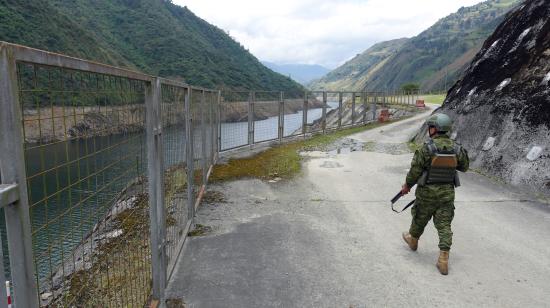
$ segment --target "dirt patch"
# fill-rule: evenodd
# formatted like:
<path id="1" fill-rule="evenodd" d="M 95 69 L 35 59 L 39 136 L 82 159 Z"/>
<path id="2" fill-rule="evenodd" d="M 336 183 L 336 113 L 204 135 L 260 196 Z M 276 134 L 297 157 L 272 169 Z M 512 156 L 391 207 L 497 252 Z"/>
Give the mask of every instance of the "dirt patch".
<path id="1" fill-rule="evenodd" d="M 186 306 L 183 300 L 179 299 L 167 299 L 166 302 L 166 307 L 169 308 L 185 308 Z"/>
<path id="2" fill-rule="evenodd" d="M 214 204 L 227 203 L 226 197 L 225 196 L 222 192 L 218 191 L 208 191 L 210 190 L 206 191 L 204 195 L 203 194 L 202 202 L 206 204 Z"/>
<path id="3" fill-rule="evenodd" d="M 204 236 L 210 234 L 212 231 L 213 230 L 211 226 L 207 226 L 200 224 L 195 224 L 195 225 L 194 229 L 188 232 L 188 236 L 191 237 L 200 236 Z"/>

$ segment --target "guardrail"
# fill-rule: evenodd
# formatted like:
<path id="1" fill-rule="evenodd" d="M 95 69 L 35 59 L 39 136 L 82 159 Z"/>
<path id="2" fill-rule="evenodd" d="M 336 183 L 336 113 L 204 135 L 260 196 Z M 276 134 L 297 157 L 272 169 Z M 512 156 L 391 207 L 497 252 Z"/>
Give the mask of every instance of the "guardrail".
<path id="1" fill-rule="evenodd" d="M 7 251 L 9 262 L 0 263 L 0 281 L 5 281 L 3 264 L 13 287 L 14 303 L 19 307 L 60 306 L 143 306 L 150 298 L 161 300 L 206 187 L 210 173 L 220 152 L 265 142 L 270 142 L 363 124 L 376 120 L 377 109 L 391 105 L 412 105 L 412 95 L 376 92 L 316 92 L 294 93 L 257 91 L 253 92 L 227 92 L 191 86 L 181 82 L 17 45 L 0 42 L 0 207 L 4 209 L 5 221 L 1 241 L 0 258 Z M 0 291 L 0 308 L 6 301 L 4 293 Z"/>

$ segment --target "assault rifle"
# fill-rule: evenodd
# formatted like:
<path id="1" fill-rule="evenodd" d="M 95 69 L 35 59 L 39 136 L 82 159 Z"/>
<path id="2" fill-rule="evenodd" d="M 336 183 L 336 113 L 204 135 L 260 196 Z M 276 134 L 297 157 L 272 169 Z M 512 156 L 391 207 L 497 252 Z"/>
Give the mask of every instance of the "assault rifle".
<path id="1" fill-rule="evenodd" d="M 414 204 L 416 200 L 413 200 L 406 205 L 401 211 L 398 211 L 394 209 L 394 205 L 403 195 L 400 190 L 391 200 L 391 208 L 394 212 L 399 213 L 403 212 L 404 211 Z"/>

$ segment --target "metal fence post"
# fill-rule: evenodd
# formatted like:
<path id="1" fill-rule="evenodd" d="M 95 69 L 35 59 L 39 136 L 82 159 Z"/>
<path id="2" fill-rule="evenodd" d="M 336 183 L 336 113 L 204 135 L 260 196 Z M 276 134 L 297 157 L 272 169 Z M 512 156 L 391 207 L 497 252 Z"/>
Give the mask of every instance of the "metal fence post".
<path id="1" fill-rule="evenodd" d="M 341 128 L 342 122 L 342 115 L 343 101 L 343 97 L 342 92 L 339 92 L 339 101 L 338 118 L 338 128 Z"/>
<path id="2" fill-rule="evenodd" d="M 209 166 L 213 165 L 215 157 L 214 158 L 215 153 L 216 135 L 215 125 L 214 112 L 215 101 L 214 98 L 214 92 L 209 92 L 209 121 L 210 139 L 210 161 L 208 162 Z"/>
<path id="3" fill-rule="evenodd" d="M 361 103 L 363 106 L 363 117 L 362 122 L 363 120 L 363 125 L 367 124 L 367 92 L 361 92 Z"/>
<path id="4" fill-rule="evenodd" d="M 303 108 L 302 113 L 303 113 L 302 118 L 302 133 L 304 136 L 305 138 L 307 131 L 307 122 L 308 104 L 308 93 L 307 90 L 304 94 Z"/>
<path id="5" fill-rule="evenodd" d="M 185 116 L 186 138 L 186 154 L 187 176 L 187 192 L 188 214 L 189 219 L 193 219 L 195 211 L 194 203 L 194 175 L 195 171 L 194 160 L 194 141 L 193 120 L 191 110 L 192 88 L 187 88 L 187 94 L 185 98 Z"/>
<path id="6" fill-rule="evenodd" d="M 26 176 L 25 157 L 23 147 L 22 118 L 17 79 L 17 65 L 12 49 L 6 46 L 0 45 L 0 94 L 0 153 L 6 158 L 0 161 L 0 172 L 2 183 L 9 184 L 18 184 L 19 200 L 4 208 L 12 279 L 14 290 L 14 301 L 17 307 L 38 307 L 38 294 L 33 263 L 32 237 Z"/>
<path id="7" fill-rule="evenodd" d="M 252 92 L 249 92 L 248 113 L 248 143 L 252 148 L 252 146 L 254 142 L 254 92 L 250 91 Z"/>
<path id="8" fill-rule="evenodd" d="M 284 93 L 282 90 L 280 93 L 279 103 L 278 118 L 278 139 L 281 143 L 284 136 Z"/>
<path id="9" fill-rule="evenodd" d="M 323 99 L 322 116 L 322 128 L 324 134 L 326 131 L 326 119 L 327 101 L 327 94 L 324 90 L 323 95 Z"/>
<path id="10" fill-rule="evenodd" d="M 220 153 L 222 147 L 221 140 L 221 136 L 222 130 L 221 125 L 222 127 L 221 120 L 221 111 L 222 105 L 221 107 L 222 102 L 221 91 L 218 91 L 217 106 L 216 111 L 217 109 L 216 115 L 217 121 L 216 126 L 217 124 L 217 141 L 216 154 L 216 158 L 215 160 L 217 161 L 219 157 L 219 151 Z"/>
<path id="11" fill-rule="evenodd" d="M 153 298 L 164 302 L 164 293 L 166 285 L 166 267 L 165 233 L 164 188 L 163 173 L 162 134 L 162 128 L 160 110 L 161 84 L 159 78 L 155 78 L 146 87 L 145 95 L 146 113 L 146 131 L 147 147 L 148 169 L 149 212 L 150 214 L 151 256 L 153 284 Z"/>
<path id="12" fill-rule="evenodd" d="M 352 127 L 355 123 L 355 119 L 356 115 L 355 109 L 356 103 L 356 93 L 354 92 L 352 92 L 352 108 L 351 121 Z"/>
<path id="13" fill-rule="evenodd" d="M 373 102 L 371 108 L 372 106 L 372 110 L 373 116 L 372 120 L 376 120 L 377 105 L 378 99 L 378 93 L 374 93 Z"/>
<path id="14" fill-rule="evenodd" d="M 201 148 L 202 176 L 202 184 L 205 185 L 207 180 L 207 173 L 208 169 L 207 164 L 207 151 L 206 144 L 207 140 L 206 131 L 206 116 L 205 107 L 206 109 L 205 91 L 201 89 L 200 111 L 201 109 Z"/>

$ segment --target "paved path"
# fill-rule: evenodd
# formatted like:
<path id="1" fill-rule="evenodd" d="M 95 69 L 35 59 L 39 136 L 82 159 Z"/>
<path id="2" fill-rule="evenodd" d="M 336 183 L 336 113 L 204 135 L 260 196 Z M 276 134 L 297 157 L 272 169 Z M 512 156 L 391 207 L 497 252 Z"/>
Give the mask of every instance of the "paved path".
<path id="1" fill-rule="evenodd" d="M 192 307 L 367 307 L 380 306 L 403 307 L 449 306 L 456 307 L 549 307 L 550 301 L 550 210 L 547 205 L 531 201 L 529 196 L 511 192 L 484 177 L 471 173 L 462 176 L 462 187 L 457 191 L 455 220 L 453 224 L 454 244 L 451 252 L 449 276 L 441 276 L 434 265 L 438 254 L 437 237 L 433 224 L 429 224 L 416 252 L 409 252 L 401 238 L 401 232 L 409 228 L 410 212 L 397 215 L 390 210 L 388 201 L 398 190 L 403 181 L 412 157 L 403 144 L 417 129 L 427 113 L 412 119 L 358 134 L 352 137 L 366 143 L 369 150 L 344 154 L 314 153 L 305 164 L 303 176 L 289 182 L 269 183 L 256 180 L 237 181 L 209 188 L 225 192 L 227 203 L 202 205 L 196 221 L 215 228 L 209 236 L 190 238 L 168 288 L 168 298 L 181 298 Z"/>

